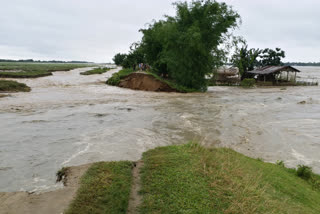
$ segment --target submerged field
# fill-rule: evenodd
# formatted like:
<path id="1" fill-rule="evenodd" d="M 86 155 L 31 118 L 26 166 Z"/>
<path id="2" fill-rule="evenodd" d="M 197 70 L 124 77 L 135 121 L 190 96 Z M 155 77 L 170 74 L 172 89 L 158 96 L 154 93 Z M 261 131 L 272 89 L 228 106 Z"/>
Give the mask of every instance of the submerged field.
<path id="1" fill-rule="evenodd" d="M 286 168 L 281 165 L 267 163 L 247 157 L 230 149 L 208 149 L 192 143 L 186 145 L 162 147 L 144 153 L 143 158 L 144 166 L 140 172 L 142 201 L 136 208 L 137 213 L 221 213 L 308 213 L 320 213 L 320 187 L 311 182 L 298 176 L 296 170 Z M 133 166 L 130 162 L 112 162 L 110 163 L 99 163 L 92 166 L 82 179 L 82 184 L 74 201 L 70 206 L 67 213 L 126 213 L 129 199 L 130 186 L 132 179 L 131 170 Z M 320 181 L 319 176 L 313 175 L 316 182 Z"/>
<path id="2" fill-rule="evenodd" d="M 59 71 L 68 71 L 77 68 L 87 67 L 90 65 L 86 63 L 74 64 L 76 63 L 32 63 L 10 62 L 0 62 L 0 78 L 33 78 L 47 76 L 52 75 L 52 72 Z"/>

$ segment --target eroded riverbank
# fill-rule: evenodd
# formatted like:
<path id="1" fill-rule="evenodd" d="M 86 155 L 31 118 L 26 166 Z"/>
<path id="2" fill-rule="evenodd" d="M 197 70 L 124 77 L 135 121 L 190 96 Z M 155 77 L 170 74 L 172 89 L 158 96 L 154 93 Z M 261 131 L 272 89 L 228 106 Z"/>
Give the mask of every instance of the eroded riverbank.
<path id="1" fill-rule="evenodd" d="M 267 161 L 284 160 L 287 165 L 293 167 L 299 164 L 307 164 L 313 167 L 316 172 L 320 172 L 319 152 L 320 148 L 318 131 L 320 127 L 320 114 L 319 110 L 320 98 L 319 87 L 289 87 L 285 90 L 278 88 L 241 89 L 234 87 L 213 87 L 206 93 L 181 94 L 134 91 L 105 85 L 106 80 L 114 71 L 110 71 L 104 74 L 85 77 L 78 74 L 87 68 L 66 72 L 56 72 L 53 76 L 30 80 L 20 80 L 32 87 L 32 92 L 25 94 L 18 93 L 0 99 L 0 191 L 38 191 L 51 190 L 62 186 L 55 184 L 55 172 L 63 166 L 78 165 L 99 161 L 128 160 L 137 161 L 144 151 L 159 146 L 184 143 L 193 140 L 209 145 L 226 146 L 253 157 L 260 157 Z M 307 101 L 304 105 L 297 103 Z"/>

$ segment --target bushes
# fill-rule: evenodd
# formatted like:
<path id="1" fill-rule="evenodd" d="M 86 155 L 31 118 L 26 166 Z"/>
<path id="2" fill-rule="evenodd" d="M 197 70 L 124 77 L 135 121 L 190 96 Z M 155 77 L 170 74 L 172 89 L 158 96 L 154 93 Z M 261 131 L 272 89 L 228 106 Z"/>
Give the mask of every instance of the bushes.
<path id="1" fill-rule="evenodd" d="M 308 166 L 302 165 L 298 165 L 297 174 L 300 177 L 307 180 L 311 178 L 312 174 L 312 168 Z"/>
<path id="2" fill-rule="evenodd" d="M 241 83 L 240 85 L 243 87 L 245 87 L 249 88 L 255 86 L 256 81 L 254 80 L 256 79 L 252 79 L 251 78 L 247 79 L 244 79 Z"/>

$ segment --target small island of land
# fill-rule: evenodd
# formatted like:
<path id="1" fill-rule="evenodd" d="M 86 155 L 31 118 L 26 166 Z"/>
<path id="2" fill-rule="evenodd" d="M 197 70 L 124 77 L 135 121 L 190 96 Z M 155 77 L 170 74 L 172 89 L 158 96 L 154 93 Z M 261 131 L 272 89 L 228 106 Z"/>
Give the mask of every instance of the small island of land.
<path id="1" fill-rule="evenodd" d="M 82 75 L 89 75 L 102 74 L 107 72 L 112 69 L 108 68 L 96 68 L 85 72 L 79 73 Z"/>
<path id="2" fill-rule="evenodd" d="M 30 92 L 31 90 L 31 88 L 26 85 L 27 84 L 16 82 L 17 81 L 7 80 L 0 80 L 0 93 L 18 92 Z"/>

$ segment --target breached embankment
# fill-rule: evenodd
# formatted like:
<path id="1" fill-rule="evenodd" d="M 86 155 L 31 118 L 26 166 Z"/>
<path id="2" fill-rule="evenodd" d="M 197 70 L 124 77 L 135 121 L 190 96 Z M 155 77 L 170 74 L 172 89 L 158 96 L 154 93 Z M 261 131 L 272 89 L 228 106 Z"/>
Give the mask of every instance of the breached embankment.
<path id="1" fill-rule="evenodd" d="M 65 187 L 56 191 L 46 192 L 38 194 L 34 193 L 22 192 L 0 193 L 0 214 L 41 214 L 45 213 L 48 214 L 52 214 L 63 213 L 64 211 L 69 205 L 74 198 L 78 189 L 80 185 L 80 179 L 83 175 L 88 169 L 92 165 L 88 164 L 80 166 L 72 167 L 68 167 L 67 170 L 66 175 L 63 181 Z"/>
<path id="2" fill-rule="evenodd" d="M 121 80 L 118 86 L 123 88 L 127 88 L 135 90 L 151 91 L 158 92 L 177 92 L 177 90 L 171 87 L 166 83 L 157 79 L 153 76 L 149 74 L 142 72 L 138 72 L 130 74 Z"/>

